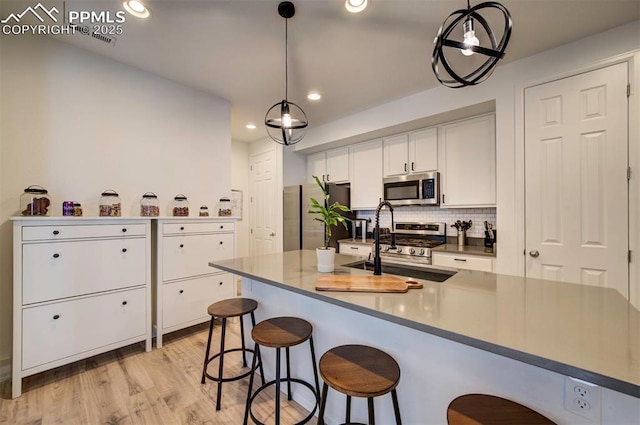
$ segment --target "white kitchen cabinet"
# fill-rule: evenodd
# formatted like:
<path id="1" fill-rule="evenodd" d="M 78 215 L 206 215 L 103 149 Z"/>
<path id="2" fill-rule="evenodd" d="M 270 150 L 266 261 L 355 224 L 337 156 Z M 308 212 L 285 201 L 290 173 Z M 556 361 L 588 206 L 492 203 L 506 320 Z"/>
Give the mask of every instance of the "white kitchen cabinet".
<path id="1" fill-rule="evenodd" d="M 490 257 L 478 256 L 453 253 L 432 252 L 432 266 L 439 266 L 469 270 L 475 270 L 489 272 L 493 272 L 494 268 L 494 259 Z"/>
<path id="2" fill-rule="evenodd" d="M 384 177 L 437 170 L 438 164 L 438 156 L 437 158 L 438 147 L 437 128 L 433 127 L 420 130 L 405 134 L 401 134 L 384 139 Z"/>
<path id="3" fill-rule="evenodd" d="M 314 182 L 313 175 L 317 176 L 322 182 L 341 183 L 345 183 L 350 181 L 350 170 L 349 147 L 345 147 L 308 155 L 307 158 L 307 180 L 310 184 Z"/>
<path id="4" fill-rule="evenodd" d="M 208 321 L 210 317 L 207 312 L 208 305 L 220 300 L 236 296 L 234 276 L 209 266 L 209 261 L 235 258 L 235 222 L 227 218 L 174 217 L 158 219 L 156 231 L 156 250 L 157 254 L 156 275 L 156 283 L 154 288 L 156 313 L 154 323 L 156 335 L 156 346 L 161 349 L 163 341 L 163 335 L 189 326 Z"/>
<path id="5" fill-rule="evenodd" d="M 368 210 L 375 209 L 378 205 L 383 196 L 383 144 L 381 139 L 373 141 L 356 144 L 351 147 L 351 163 L 352 175 L 350 189 L 351 204 L 350 207 L 353 210 Z"/>
<path id="6" fill-rule="evenodd" d="M 339 253 L 342 254 L 356 256 L 369 256 L 372 251 L 372 245 L 368 244 L 344 242 L 340 241 L 339 244 Z"/>
<path id="7" fill-rule="evenodd" d="M 151 350 L 151 219 L 91 217 L 87 218 L 69 217 L 14 217 L 13 222 L 13 343 L 12 398 L 19 397 L 22 391 L 22 378 L 104 352 L 144 340 L 147 352 Z"/>
<path id="8" fill-rule="evenodd" d="M 440 206 L 444 208 L 451 207 L 496 207 L 496 152 L 495 129 L 495 116 L 492 114 L 456 122 L 439 127 L 438 151 L 440 156 L 438 161 L 440 174 L 441 200 Z"/>

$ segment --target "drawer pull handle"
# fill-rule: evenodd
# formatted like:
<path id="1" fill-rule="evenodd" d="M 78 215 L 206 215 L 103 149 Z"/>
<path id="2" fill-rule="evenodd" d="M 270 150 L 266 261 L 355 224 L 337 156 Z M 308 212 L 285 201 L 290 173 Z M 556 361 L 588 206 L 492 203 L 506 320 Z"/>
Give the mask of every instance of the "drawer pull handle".
<path id="1" fill-rule="evenodd" d="M 352 246 L 352 247 L 349 248 L 352 249 L 356 250 L 359 248 L 357 247 Z"/>
<path id="2" fill-rule="evenodd" d="M 218 242 L 220 243 L 221 246 L 223 243 L 223 241 Z"/>
<path id="3" fill-rule="evenodd" d="M 122 303 L 123 307 L 125 305 L 127 305 L 127 301 L 123 301 Z"/>
<path id="4" fill-rule="evenodd" d="M 124 247 L 122 250 L 123 253 L 126 253 L 127 251 L 126 247 L 125 249 Z"/>
<path id="5" fill-rule="evenodd" d="M 54 230 L 52 233 L 55 235 L 58 235 L 60 232 L 58 230 Z"/>
<path id="6" fill-rule="evenodd" d="M 184 293 L 184 290 L 181 289 L 179 292 L 180 294 Z"/>
<path id="7" fill-rule="evenodd" d="M 454 258 L 455 261 L 460 261 L 464 262 L 468 261 L 466 259 Z"/>
<path id="8" fill-rule="evenodd" d="M 180 244 L 179 247 L 182 248 L 184 247 L 184 244 Z"/>
<path id="9" fill-rule="evenodd" d="M 59 258 L 60 254 L 56 253 L 54 253 L 53 256 L 53 258 Z"/>
<path id="10" fill-rule="evenodd" d="M 220 225 L 220 229 L 224 229 L 224 225 Z"/>
<path id="11" fill-rule="evenodd" d="M 122 232 L 125 233 L 127 232 L 127 228 L 122 228 Z"/>
<path id="12" fill-rule="evenodd" d="M 58 320 L 60 317 L 60 315 L 58 314 L 54 315 L 53 318 L 54 320 Z"/>
<path id="13" fill-rule="evenodd" d="M 185 228 L 183 226 L 179 228 L 181 229 L 179 230 L 184 231 Z"/>
<path id="14" fill-rule="evenodd" d="M 219 285 L 222 286 L 223 284 L 222 280 L 221 282 L 220 280 Z"/>

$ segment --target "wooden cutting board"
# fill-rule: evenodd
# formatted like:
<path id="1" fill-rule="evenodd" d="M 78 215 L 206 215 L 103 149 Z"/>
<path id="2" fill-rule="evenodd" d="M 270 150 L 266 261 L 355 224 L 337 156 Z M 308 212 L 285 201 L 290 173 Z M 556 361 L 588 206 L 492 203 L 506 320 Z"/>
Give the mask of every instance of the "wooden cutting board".
<path id="1" fill-rule="evenodd" d="M 422 283 L 414 281 L 406 281 L 397 277 L 389 276 L 357 275 L 320 275 L 316 282 L 316 290 L 321 291 L 369 292 L 398 293 L 406 293 L 409 288 L 422 288 Z"/>

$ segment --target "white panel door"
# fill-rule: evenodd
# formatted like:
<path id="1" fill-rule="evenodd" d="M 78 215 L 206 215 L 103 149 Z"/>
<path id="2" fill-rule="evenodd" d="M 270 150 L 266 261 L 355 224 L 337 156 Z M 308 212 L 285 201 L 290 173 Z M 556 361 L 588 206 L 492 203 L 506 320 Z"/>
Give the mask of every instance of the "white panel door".
<path id="1" fill-rule="evenodd" d="M 313 176 L 317 176 L 321 181 L 326 181 L 326 152 L 319 152 L 321 153 L 311 154 L 307 156 L 307 183 L 315 183 Z"/>
<path id="2" fill-rule="evenodd" d="M 434 127 L 414 132 L 410 135 L 409 150 L 410 163 L 409 168 L 411 172 L 437 171 L 438 167 L 438 137 L 437 128 Z"/>
<path id="3" fill-rule="evenodd" d="M 375 210 L 383 196 L 383 148 L 381 139 L 374 141 L 357 144 L 352 146 L 351 153 L 351 167 L 352 171 L 351 188 L 351 204 L 350 208 L 353 210 Z"/>
<path id="4" fill-rule="evenodd" d="M 629 294 L 628 249 L 628 234 L 627 127 L 627 63 L 586 73 L 526 89 L 525 95 L 526 241 L 526 276 L 614 288 L 628 298 Z"/>
<path id="5" fill-rule="evenodd" d="M 261 255 L 275 252 L 276 229 L 275 204 L 274 200 L 278 199 L 276 195 L 276 149 L 251 156 L 251 182 L 252 192 L 250 201 L 251 219 L 251 255 Z"/>
<path id="6" fill-rule="evenodd" d="M 326 181 L 334 183 L 345 183 L 350 181 L 349 152 L 349 147 L 345 147 L 326 151 Z"/>
<path id="7" fill-rule="evenodd" d="M 402 175 L 409 173 L 408 162 L 409 153 L 408 148 L 408 135 L 406 134 L 399 135 L 384 139 L 384 176 Z"/>

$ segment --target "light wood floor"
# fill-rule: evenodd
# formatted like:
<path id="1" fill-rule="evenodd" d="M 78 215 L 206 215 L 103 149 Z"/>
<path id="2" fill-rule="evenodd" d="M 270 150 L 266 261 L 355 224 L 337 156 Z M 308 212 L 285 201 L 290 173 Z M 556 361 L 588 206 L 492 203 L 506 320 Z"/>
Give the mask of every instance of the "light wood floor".
<path id="1" fill-rule="evenodd" d="M 10 381 L 0 383 L 0 424 L 39 425 L 59 424 L 70 425 L 186 424 L 194 425 L 209 424 L 242 424 L 248 379 L 223 384 L 221 411 L 215 411 L 216 383 L 208 380 L 204 385 L 200 384 L 202 365 L 208 332 L 208 323 L 165 335 L 163 348 L 145 352 L 142 342 L 23 379 L 23 395 L 12 401 Z M 273 391 L 263 391 L 252 411 L 259 419 L 268 424 L 273 423 Z M 308 413 L 294 402 L 287 403 L 286 396 L 281 398 L 283 405 L 281 420 L 283 424 L 295 423 Z M 225 356 L 225 377 L 237 374 L 242 370 L 239 352 Z M 228 322 L 227 347 L 239 347 L 239 323 Z M 216 323 L 212 349 L 219 350 L 220 326 Z M 217 360 L 209 365 L 209 373 L 217 375 Z M 258 379 L 254 384 L 254 391 L 259 385 Z"/>

